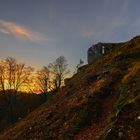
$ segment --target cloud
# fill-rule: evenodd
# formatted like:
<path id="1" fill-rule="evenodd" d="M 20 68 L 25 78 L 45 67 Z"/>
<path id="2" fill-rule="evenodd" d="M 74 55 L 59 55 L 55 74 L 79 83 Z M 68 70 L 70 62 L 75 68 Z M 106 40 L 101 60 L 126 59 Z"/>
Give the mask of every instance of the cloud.
<path id="1" fill-rule="evenodd" d="M 6 34 L 10 34 L 10 32 L 5 29 L 1 28 L 0 29 L 0 33 Z"/>
<path id="2" fill-rule="evenodd" d="M 0 28 L 0 33 L 2 33 L 12 35 L 17 38 L 22 39 L 26 39 L 32 41 L 36 41 L 44 39 L 43 35 L 40 34 L 36 32 L 34 32 L 28 29 L 24 26 L 22 26 L 20 25 L 9 21 L 3 20 L 0 19 L 0 25 L 4 27 L 2 28 Z"/>

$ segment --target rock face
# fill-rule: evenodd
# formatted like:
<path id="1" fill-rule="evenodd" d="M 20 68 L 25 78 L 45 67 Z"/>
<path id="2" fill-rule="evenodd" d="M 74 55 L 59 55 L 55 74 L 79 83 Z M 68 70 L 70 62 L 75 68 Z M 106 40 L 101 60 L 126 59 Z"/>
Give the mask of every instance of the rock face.
<path id="1" fill-rule="evenodd" d="M 102 56 L 102 55 L 106 53 L 112 49 L 116 47 L 119 47 L 123 45 L 125 43 L 102 43 L 100 42 L 96 44 L 91 46 L 88 50 L 87 54 L 87 58 L 88 64 L 93 62 L 93 60 L 95 60 Z"/>

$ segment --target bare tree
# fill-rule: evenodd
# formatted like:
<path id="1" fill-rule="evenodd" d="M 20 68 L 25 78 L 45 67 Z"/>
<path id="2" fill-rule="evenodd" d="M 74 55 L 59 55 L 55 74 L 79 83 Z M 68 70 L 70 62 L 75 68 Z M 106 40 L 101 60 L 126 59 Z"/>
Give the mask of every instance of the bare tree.
<path id="1" fill-rule="evenodd" d="M 2 61 L 0 63 L 0 90 L 1 90 L 3 94 L 5 94 L 5 90 L 6 90 L 5 86 L 6 74 L 6 68 L 5 63 L 6 62 Z"/>
<path id="2" fill-rule="evenodd" d="M 33 68 L 29 67 L 28 68 L 25 64 L 19 63 L 16 61 L 17 60 L 11 57 L 8 57 L 5 61 L 5 65 L 6 77 L 5 75 L 6 79 L 7 83 L 6 82 L 7 88 L 7 90 L 14 92 L 15 92 L 19 91 L 22 86 L 28 86 L 28 85 L 31 81 L 32 74 L 33 70 Z"/>
<path id="3" fill-rule="evenodd" d="M 0 87 L 2 92 L 5 97 L 5 100 L 10 109 L 10 113 L 11 121 L 12 122 L 14 121 L 13 112 L 13 103 L 16 103 L 16 95 L 19 90 L 24 86 L 29 86 L 27 85 L 31 82 L 31 78 L 33 69 L 30 67 L 26 67 L 25 64 L 19 63 L 14 58 L 10 57 L 9 57 L 3 61 L 0 61 Z"/>
<path id="4" fill-rule="evenodd" d="M 68 73 L 69 73 L 67 61 L 64 56 L 61 56 L 57 58 L 54 62 L 49 65 L 49 69 L 50 68 L 52 73 L 54 77 L 54 83 L 55 89 L 59 89 L 62 85 L 63 81 Z"/>
<path id="5" fill-rule="evenodd" d="M 42 94 L 43 93 L 48 93 L 49 90 L 51 90 L 51 86 L 50 82 L 51 84 L 50 77 L 50 69 L 49 71 L 48 67 L 44 66 L 41 70 L 37 72 L 38 75 L 37 80 L 38 78 L 38 82 L 37 82 L 40 88 Z"/>

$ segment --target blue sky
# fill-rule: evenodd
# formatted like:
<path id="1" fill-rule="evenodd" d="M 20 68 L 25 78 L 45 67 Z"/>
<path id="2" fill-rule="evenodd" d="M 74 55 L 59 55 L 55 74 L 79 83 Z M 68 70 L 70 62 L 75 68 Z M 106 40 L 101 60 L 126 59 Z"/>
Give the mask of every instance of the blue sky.
<path id="1" fill-rule="evenodd" d="M 87 50 L 92 44 L 99 42 L 115 42 L 126 41 L 130 39 L 135 36 L 140 34 L 140 7 L 139 9 L 140 1 L 138 0 L 73 0 L 0 0 L 0 59 L 7 58 L 5 57 L 11 56 L 16 58 L 20 61 L 32 66 L 38 69 L 47 64 L 53 61 L 61 55 L 64 55 L 68 61 L 70 69 L 73 69 L 79 61 L 80 57 L 86 64 Z"/>

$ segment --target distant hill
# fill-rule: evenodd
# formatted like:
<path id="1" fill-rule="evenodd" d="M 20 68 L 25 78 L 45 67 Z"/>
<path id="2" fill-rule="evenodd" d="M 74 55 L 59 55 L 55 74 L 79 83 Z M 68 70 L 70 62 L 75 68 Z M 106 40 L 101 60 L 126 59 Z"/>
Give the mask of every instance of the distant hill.
<path id="1" fill-rule="evenodd" d="M 45 103 L 39 107 L 24 119 L 23 119 L 12 127 L 6 130 L 0 134 L 0 140 L 67 140 L 116 140 L 120 139 L 129 140 L 140 140 L 140 36 L 137 36 L 120 47 L 116 47 L 111 51 L 88 65 L 83 66 L 69 81 L 66 86 L 62 88 L 59 92 L 54 95 Z"/>

